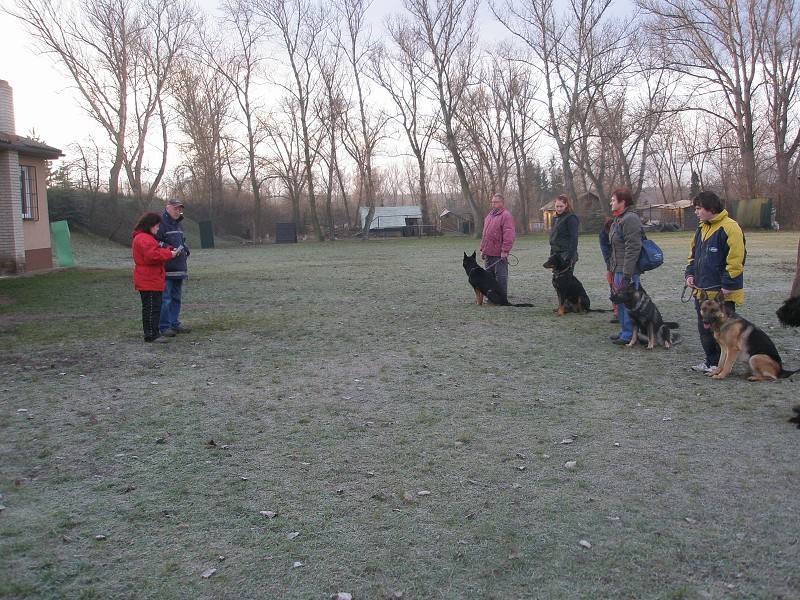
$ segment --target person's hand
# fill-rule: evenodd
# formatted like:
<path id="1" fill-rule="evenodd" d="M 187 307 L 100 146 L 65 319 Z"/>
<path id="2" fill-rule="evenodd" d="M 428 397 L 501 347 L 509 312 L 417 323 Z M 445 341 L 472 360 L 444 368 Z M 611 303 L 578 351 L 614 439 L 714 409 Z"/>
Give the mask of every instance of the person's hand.
<path id="1" fill-rule="evenodd" d="M 174 258 L 182 251 L 178 248 L 172 248 L 171 251 L 172 257 Z"/>
<path id="2" fill-rule="evenodd" d="M 481 253 L 481 259 L 485 261 L 487 259 L 487 255 L 486 255 L 483 253 Z"/>
<path id="3" fill-rule="evenodd" d="M 721 288 L 719 293 L 723 299 L 728 296 L 732 293 L 732 290 L 729 290 L 725 288 Z"/>
<path id="4" fill-rule="evenodd" d="M 501 260 L 506 261 L 509 255 L 509 252 L 502 251 L 500 256 Z"/>
<path id="5" fill-rule="evenodd" d="M 695 288 L 694 281 L 694 277 L 690 275 L 686 279 L 686 285 L 691 288 L 693 289 Z"/>

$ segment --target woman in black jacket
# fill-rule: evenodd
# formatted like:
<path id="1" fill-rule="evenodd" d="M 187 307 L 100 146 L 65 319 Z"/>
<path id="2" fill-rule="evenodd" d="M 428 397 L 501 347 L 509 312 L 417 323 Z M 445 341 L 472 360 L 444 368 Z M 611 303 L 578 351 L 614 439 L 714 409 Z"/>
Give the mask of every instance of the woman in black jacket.
<path id="1" fill-rule="evenodd" d="M 557 254 L 570 265 L 569 274 L 573 271 L 575 263 L 578 259 L 578 239 L 579 221 L 573 210 L 572 204 L 568 196 L 560 195 L 555 199 L 554 207 L 556 215 L 553 221 L 550 237 L 550 250 L 551 256 Z"/>

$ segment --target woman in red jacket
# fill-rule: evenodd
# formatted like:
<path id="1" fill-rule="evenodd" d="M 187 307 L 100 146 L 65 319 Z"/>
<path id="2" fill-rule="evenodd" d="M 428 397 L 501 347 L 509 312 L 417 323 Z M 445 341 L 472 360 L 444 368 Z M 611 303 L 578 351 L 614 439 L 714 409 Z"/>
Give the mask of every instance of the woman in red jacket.
<path id="1" fill-rule="evenodd" d="M 145 342 L 166 343 L 167 339 L 160 336 L 159 327 L 159 319 L 161 307 L 162 293 L 165 288 L 165 263 L 176 256 L 180 250 L 164 247 L 156 240 L 155 235 L 161 223 L 161 216 L 155 212 L 148 212 L 141 215 L 133 231 L 132 253 L 134 261 L 133 279 L 135 289 L 140 292 L 142 305 L 142 318 Z"/>

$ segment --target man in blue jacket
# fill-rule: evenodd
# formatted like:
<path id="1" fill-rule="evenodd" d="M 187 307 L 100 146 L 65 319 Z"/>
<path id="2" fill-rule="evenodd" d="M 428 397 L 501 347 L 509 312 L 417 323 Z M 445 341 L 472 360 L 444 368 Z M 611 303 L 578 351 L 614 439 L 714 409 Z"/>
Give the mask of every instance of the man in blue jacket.
<path id="1" fill-rule="evenodd" d="M 721 294 L 729 313 L 735 311 L 736 306 L 744 303 L 743 271 L 746 256 L 745 239 L 739 224 L 730 217 L 721 199 L 712 191 L 701 191 L 692 201 L 700 224 L 691 243 L 685 275 L 686 285 L 694 290 L 699 336 L 706 359 L 691 369 L 705 373 L 716 371 L 721 352 L 712 332 L 704 323 L 700 313 L 701 295 L 704 290 L 711 298 Z"/>
<path id="2" fill-rule="evenodd" d="M 166 263 L 165 267 L 166 271 L 165 290 L 162 295 L 162 302 L 159 327 L 162 336 L 173 337 L 180 333 L 190 333 L 190 329 L 182 326 L 179 319 L 181 307 L 183 283 L 188 277 L 187 266 L 187 259 L 190 253 L 181 224 L 184 205 L 179 199 L 171 198 L 167 202 L 156 238 L 168 246 L 182 250 L 175 257 Z"/>

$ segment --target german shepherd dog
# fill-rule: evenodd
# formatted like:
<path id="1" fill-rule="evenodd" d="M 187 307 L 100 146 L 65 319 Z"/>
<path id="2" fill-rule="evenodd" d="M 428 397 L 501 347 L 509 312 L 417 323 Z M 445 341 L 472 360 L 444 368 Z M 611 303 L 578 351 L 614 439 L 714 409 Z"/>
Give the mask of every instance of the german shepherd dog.
<path id="1" fill-rule="evenodd" d="M 610 299 L 614 304 L 624 304 L 633 323 L 633 335 L 628 346 L 632 347 L 638 344 L 640 333 L 646 334 L 647 349 L 652 349 L 657 345 L 661 345 L 668 350 L 674 343 L 678 343 L 677 334 L 675 340 L 671 330 L 679 327 L 678 322 L 664 321 L 660 312 L 650 297 L 640 284 L 638 291 L 631 281 L 627 286 L 619 288 L 611 294 Z"/>
<path id="2" fill-rule="evenodd" d="M 780 308 L 775 312 L 780 322 L 783 326 L 800 327 L 800 296 L 796 296 L 786 300 Z"/>
<path id="3" fill-rule="evenodd" d="M 558 254 L 552 254 L 542 266 L 552 270 L 552 284 L 556 291 L 559 305 L 556 313 L 562 317 L 566 312 L 573 312 L 583 314 L 590 312 L 590 300 L 582 284 L 570 269 L 571 265 Z"/>
<path id="4" fill-rule="evenodd" d="M 728 314 L 725 309 L 724 298 L 721 293 L 711 300 L 704 290 L 700 297 L 701 302 L 700 313 L 704 327 L 711 330 L 721 350 L 718 370 L 706 374 L 715 379 L 724 379 L 730 372 L 735 362 L 745 363 L 745 369 L 750 372 L 749 381 L 773 380 L 788 377 L 797 371 L 783 370 L 781 358 L 772 340 L 758 327 L 736 314 Z"/>
<path id="5" fill-rule="evenodd" d="M 468 277 L 469 284 L 475 292 L 477 305 L 482 305 L 485 297 L 494 304 L 505 306 L 532 307 L 532 304 L 524 303 L 515 304 L 509 302 L 507 296 L 494 276 L 479 265 L 476 259 L 476 252 L 473 252 L 471 256 L 464 253 L 462 264 Z"/>

